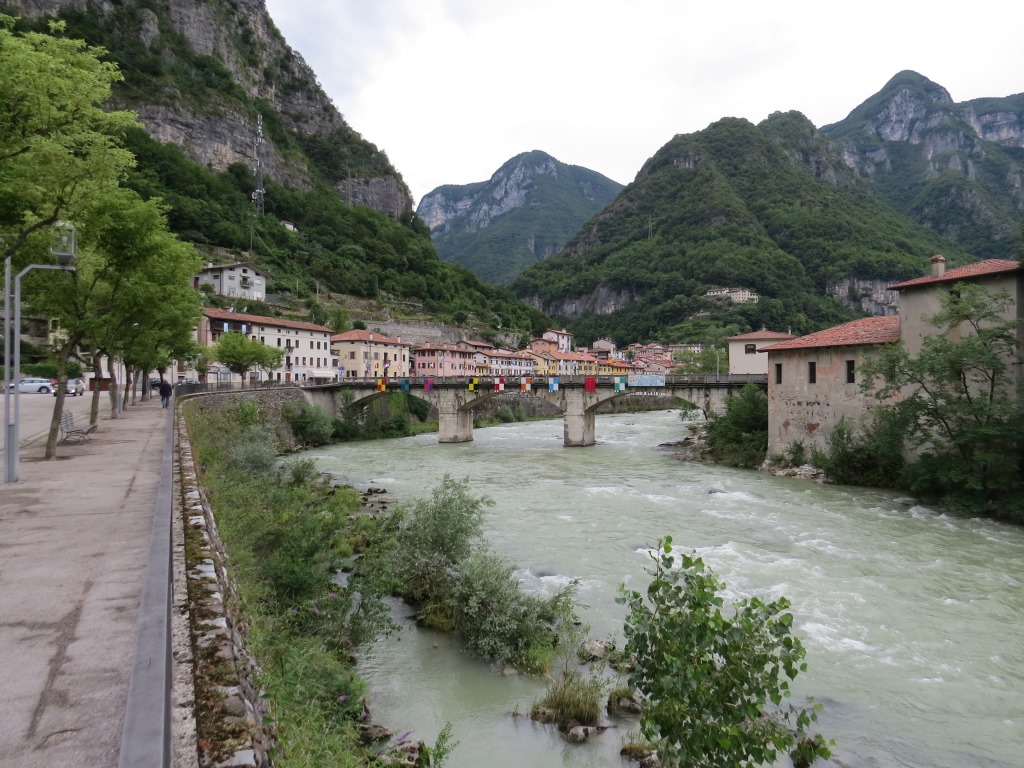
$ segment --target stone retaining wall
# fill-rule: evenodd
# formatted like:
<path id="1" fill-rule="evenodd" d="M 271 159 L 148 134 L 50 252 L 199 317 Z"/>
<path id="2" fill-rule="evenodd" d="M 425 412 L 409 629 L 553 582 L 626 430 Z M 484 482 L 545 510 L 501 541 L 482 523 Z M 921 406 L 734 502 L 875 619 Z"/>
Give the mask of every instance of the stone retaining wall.
<path id="1" fill-rule="evenodd" d="M 270 709 L 253 682 L 257 665 L 244 643 L 247 629 L 237 590 L 227 571 L 228 556 L 221 542 L 212 510 L 199 481 L 183 416 L 177 414 L 175 514 L 176 524 L 174 607 L 174 767 L 181 768 L 196 766 L 222 768 L 266 768 L 272 765 L 268 753 L 275 741 L 269 721 L 263 722 Z M 253 390 L 245 395 L 264 409 L 271 409 L 273 423 L 284 425 L 279 412 L 285 404 L 304 400 L 298 387 Z M 239 401 L 239 392 L 186 396 L 204 410 L 216 409 Z M 194 719 L 182 715 L 182 710 L 194 712 Z"/>

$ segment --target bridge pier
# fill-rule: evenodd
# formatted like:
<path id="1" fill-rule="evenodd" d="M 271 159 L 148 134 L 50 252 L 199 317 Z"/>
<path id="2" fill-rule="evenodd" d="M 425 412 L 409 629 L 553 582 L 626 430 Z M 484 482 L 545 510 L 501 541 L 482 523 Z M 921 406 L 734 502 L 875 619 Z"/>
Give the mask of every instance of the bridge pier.
<path id="1" fill-rule="evenodd" d="M 566 410 L 563 417 L 563 442 L 566 447 L 582 447 L 596 444 L 595 412 L 587 410 L 579 411 Z"/>
<path id="2" fill-rule="evenodd" d="M 460 408 L 464 395 L 460 390 L 439 390 L 437 394 L 438 423 L 439 443 L 456 443 L 473 441 L 473 413 L 471 409 L 464 410 Z"/>

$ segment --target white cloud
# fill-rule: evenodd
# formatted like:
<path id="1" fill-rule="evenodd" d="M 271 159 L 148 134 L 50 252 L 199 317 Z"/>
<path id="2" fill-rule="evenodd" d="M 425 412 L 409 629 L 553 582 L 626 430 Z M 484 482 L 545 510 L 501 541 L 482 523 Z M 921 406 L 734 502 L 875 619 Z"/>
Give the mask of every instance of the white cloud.
<path id="1" fill-rule="evenodd" d="M 1003 12 L 946 14 L 940 8 L 869 0 L 847 7 L 800 0 L 770 4 L 736 0 L 697 4 L 673 0 L 339 0 L 267 0 L 271 15 L 290 43 L 312 65 L 324 87 L 353 128 L 386 152 L 418 198 L 443 183 L 463 184 L 487 179 L 504 161 L 521 152 L 539 148 L 568 163 L 585 166 L 627 184 L 647 158 L 674 135 L 699 130 L 725 115 L 760 121 L 775 111 L 800 110 L 818 126 L 839 120 L 903 69 L 912 69 L 942 85 L 957 101 L 1022 92 L 1020 49 L 1015 38 L 1024 18 L 1024 5 L 1006 5 Z"/>

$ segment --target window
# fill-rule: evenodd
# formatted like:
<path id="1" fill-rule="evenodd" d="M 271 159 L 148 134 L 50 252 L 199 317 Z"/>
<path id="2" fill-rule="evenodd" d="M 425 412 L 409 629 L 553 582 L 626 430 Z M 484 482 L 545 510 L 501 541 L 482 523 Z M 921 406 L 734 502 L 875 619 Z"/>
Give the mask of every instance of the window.
<path id="1" fill-rule="evenodd" d="M 855 383 L 855 360 L 846 360 L 846 383 Z"/>
<path id="2" fill-rule="evenodd" d="M 808 382 L 812 384 L 816 383 L 816 362 L 812 361 L 808 361 Z"/>
<path id="3" fill-rule="evenodd" d="M 757 351 L 756 344 L 746 344 L 744 347 L 745 354 L 755 354 Z"/>
<path id="4" fill-rule="evenodd" d="M 775 384 L 782 384 L 782 363 L 776 363 L 774 367 L 775 367 Z"/>
<path id="5" fill-rule="evenodd" d="M 356 355 L 355 351 L 349 351 L 348 354 L 348 359 L 350 360 L 354 360 Z"/>

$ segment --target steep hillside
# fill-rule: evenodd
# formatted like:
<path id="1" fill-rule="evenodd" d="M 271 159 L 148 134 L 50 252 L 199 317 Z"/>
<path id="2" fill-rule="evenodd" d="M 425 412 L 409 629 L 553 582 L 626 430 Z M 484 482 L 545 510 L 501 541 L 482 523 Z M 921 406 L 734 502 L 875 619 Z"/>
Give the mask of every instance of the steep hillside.
<path id="1" fill-rule="evenodd" d="M 585 340 L 605 333 L 621 341 L 650 338 L 685 340 L 706 322 L 731 323 L 744 328 L 768 327 L 804 333 L 854 316 L 825 294 L 826 283 L 846 277 L 896 279 L 923 273 L 932 254 L 942 252 L 954 262 L 968 257 L 932 232 L 898 214 L 876 198 L 845 164 L 841 154 L 802 114 L 776 113 L 757 126 L 743 119 L 726 118 L 697 133 L 676 136 L 647 161 L 636 178 L 611 205 L 587 223 L 562 253 L 525 271 L 512 285 L 517 294 L 570 324 Z M 703 298 L 711 287 L 736 287 L 754 290 L 762 297 L 757 303 L 729 305 Z"/>
<path id="2" fill-rule="evenodd" d="M 114 93 L 119 106 L 135 111 L 152 139 L 179 146 L 190 160 L 218 172 L 236 163 L 255 166 L 259 117 L 263 122 L 263 140 L 259 152 L 263 175 L 291 187 L 309 188 L 318 180 L 327 180 L 348 203 L 364 205 L 397 217 L 413 208 L 409 190 L 384 153 L 350 127 L 321 88 L 314 72 L 288 45 L 269 17 L 263 0 L 124 0 L 115 3 L 95 0 L 0 0 L 0 11 L 23 18 L 20 26 L 46 32 L 48 19 L 59 18 L 67 23 L 67 35 L 106 48 L 126 78 Z"/>
<path id="3" fill-rule="evenodd" d="M 882 90 L 855 108 L 844 121 L 821 128 L 822 133 L 842 145 L 847 164 L 871 183 L 874 190 L 893 207 L 964 248 L 979 258 L 1017 258 L 1019 221 L 1024 215 L 1024 94 L 956 103 L 944 88 L 913 71 L 903 71 L 891 79 Z"/>
<path id="4" fill-rule="evenodd" d="M 431 237 L 442 259 L 464 266 L 489 283 L 507 284 L 526 267 L 549 257 L 561 249 L 580 226 L 614 199 L 623 186 L 589 169 L 564 164 L 544 152 L 534 150 L 515 157 L 503 164 L 488 181 L 467 185 L 448 185 L 437 188 L 423 197 L 416 211 L 431 230 Z"/>
<path id="5" fill-rule="evenodd" d="M 518 301 L 508 290 L 485 284 L 467 270 L 440 261 L 429 239 L 429 231 L 412 210 L 408 189 L 382 153 L 351 129 L 320 89 L 315 75 L 275 29 L 261 0 L 123 0 L 97 3 L 91 0 L 0 0 L 0 11 L 22 15 L 18 28 L 46 31 L 53 15 L 67 22 L 66 34 L 106 48 L 126 77 L 116 90 L 117 105 L 137 111 L 142 126 L 123 137 L 138 161 L 125 183 L 146 198 L 162 198 L 172 231 L 209 252 L 249 261 L 270 275 L 270 291 L 287 304 L 304 306 L 323 323 L 327 311 L 313 298 L 322 291 L 388 301 L 408 300 L 442 323 L 472 323 L 483 332 L 531 333 L 549 322 L 537 310 Z M 257 152 L 258 126 L 262 123 L 264 141 Z M 262 175 L 253 173 L 258 156 Z M 262 199 L 263 214 L 253 202 Z"/>

